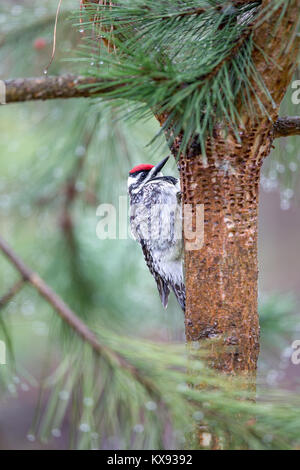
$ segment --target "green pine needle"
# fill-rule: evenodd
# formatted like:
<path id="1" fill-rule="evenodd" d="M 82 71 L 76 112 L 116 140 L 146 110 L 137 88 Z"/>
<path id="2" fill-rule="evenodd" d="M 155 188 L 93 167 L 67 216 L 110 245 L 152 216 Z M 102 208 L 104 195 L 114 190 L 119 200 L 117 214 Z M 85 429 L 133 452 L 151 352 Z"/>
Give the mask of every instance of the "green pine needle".
<path id="1" fill-rule="evenodd" d="M 135 114 L 136 120 L 152 112 L 156 114 L 166 113 L 172 116 L 172 120 L 165 123 L 163 129 L 170 138 L 170 144 L 180 135 L 182 144 L 178 152 L 185 152 L 190 142 L 197 142 L 204 154 L 206 139 L 216 124 L 221 122 L 225 128 L 233 130 L 238 140 L 241 121 L 237 103 L 239 97 L 252 118 L 256 117 L 252 102 L 256 100 L 261 110 L 267 113 L 251 83 L 256 82 L 268 100 L 272 102 L 272 98 L 252 61 L 253 43 L 252 32 L 257 22 L 274 13 L 281 4 L 283 0 L 276 0 L 268 10 L 262 10 L 258 1 L 240 7 L 228 6 L 227 2 L 195 0 L 184 1 L 132 0 L 128 2 L 123 0 L 114 6 L 103 5 L 87 11 L 82 26 L 92 34 L 80 54 L 91 65 L 85 73 L 105 80 L 104 84 L 98 88 L 104 98 L 120 104 L 120 100 L 136 103 Z M 95 52 L 95 36 L 109 41 L 110 53 L 103 44 Z M 95 22 L 90 22 L 91 10 L 96 16 Z"/>

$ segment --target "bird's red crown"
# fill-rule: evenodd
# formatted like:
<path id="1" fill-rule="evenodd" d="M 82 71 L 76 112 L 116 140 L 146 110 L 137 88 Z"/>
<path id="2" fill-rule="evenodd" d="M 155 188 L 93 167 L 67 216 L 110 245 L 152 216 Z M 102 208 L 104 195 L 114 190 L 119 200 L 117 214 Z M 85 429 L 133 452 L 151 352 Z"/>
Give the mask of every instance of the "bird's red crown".
<path id="1" fill-rule="evenodd" d="M 141 164 L 136 166 L 130 170 L 129 174 L 132 174 L 136 172 L 143 171 L 147 171 L 151 170 L 154 166 L 149 164 Z"/>

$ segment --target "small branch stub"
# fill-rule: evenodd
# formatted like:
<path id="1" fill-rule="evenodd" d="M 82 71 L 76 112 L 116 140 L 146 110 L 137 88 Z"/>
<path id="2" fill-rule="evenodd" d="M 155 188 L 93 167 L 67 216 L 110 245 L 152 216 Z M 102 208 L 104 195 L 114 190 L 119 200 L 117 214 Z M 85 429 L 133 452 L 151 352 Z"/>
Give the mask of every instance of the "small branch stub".
<path id="1" fill-rule="evenodd" d="M 289 116 L 291 117 L 286 117 L 278 118 L 278 119 L 274 125 L 273 130 L 274 134 L 274 138 L 285 137 L 300 135 L 300 116 Z"/>

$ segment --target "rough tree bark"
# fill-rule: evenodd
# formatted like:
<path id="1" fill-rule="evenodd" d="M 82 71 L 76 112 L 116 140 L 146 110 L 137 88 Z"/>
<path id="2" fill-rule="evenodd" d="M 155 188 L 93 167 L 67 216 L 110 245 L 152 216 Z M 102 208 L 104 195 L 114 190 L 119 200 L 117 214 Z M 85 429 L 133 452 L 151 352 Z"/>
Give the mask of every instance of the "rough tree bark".
<path id="1" fill-rule="evenodd" d="M 231 132 L 226 138 L 221 127 L 217 128 L 213 140 L 207 140 L 207 165 L 192 146 L 180 159 L 183 204 L 191 204 L 195 207 L 200 204 L 204 204 L 204 245 L 200 251 L 185 251 L 185 264 L 187 305 L 185 322 L 187 341 L 200 341 L 204 339 L 222 338 L 221 342 L 210 342 L 211 359 L 213 366 L 227 373 L 245 372 L 248 376 L 256 372 L 259 349 L 259 325 L 257 309 L 257 288 L 258 274 L 257 251 L 257 228 L 260 172 L 263 161 L 270 152 L 274 136 L 272 121 L 257 107 L 257 119 L 251 122 L 246 111 L 241 108 L 244 126 L 240 128 L 241 144 Z M 262 24 L 254 33 L 254 41 L 257 46 L 253 54 L 253 60 L 274 100 L 277 107 L 272 106 L 254 82 L 253 85 L 271 118 L 275 122 L 278 116 L 279 106 L 290 82 L 295 68 L 299 45 L 299 41 L 290 41 L 295 37 L 296 19 L 299 13 L 300 1 L 294 0 L 290 4 L 278 29 L 274 35 L 274 29 L 283 7 L 269 21 Z M 271 0 L 266 0 L 262 3 L 266 6 Z M 266 55 L 272 59 L 266 62 Z M 185 245 L 190 240 L 185 239 Z"/>

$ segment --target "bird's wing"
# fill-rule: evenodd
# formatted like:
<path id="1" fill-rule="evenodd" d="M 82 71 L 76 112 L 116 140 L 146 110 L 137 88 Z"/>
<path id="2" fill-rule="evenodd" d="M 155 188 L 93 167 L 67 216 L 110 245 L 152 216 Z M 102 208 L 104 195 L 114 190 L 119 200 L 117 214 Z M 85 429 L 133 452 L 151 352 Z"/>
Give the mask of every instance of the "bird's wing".
<path id="1" fill-rule="evenodd" d="M 168 299 L 170 291 L 168 285 L 154 268 L 154 264 L 153 259 L 145 241 L 146 240 L 140 239 L 140 243 L 142 248 L 145 260 L 148 267 L 156 282 L 160 297 L 162 303 L 165 309 L 166 308 L 167 308 L 168 303 Z"/>

